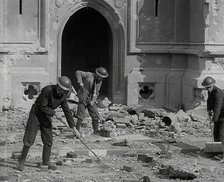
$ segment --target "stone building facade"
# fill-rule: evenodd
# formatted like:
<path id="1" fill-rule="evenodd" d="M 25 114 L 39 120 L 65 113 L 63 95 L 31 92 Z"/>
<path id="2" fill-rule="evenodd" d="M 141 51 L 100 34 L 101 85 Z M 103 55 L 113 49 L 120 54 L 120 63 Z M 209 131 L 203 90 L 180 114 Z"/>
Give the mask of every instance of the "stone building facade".
<path id="1" fill-rule="evenodd" d="M 53 84 L 57 82 L 57 76 L 66 75 L 70 77 L 76 89 L 75 70 L 93 71 L 97 66 L 103 66 L 108 69 L 110 76 L 103 84 L 101 95 L 109 98 L 115 103 L 121 103 L 129 105 L 138 104 L 161 108 L 159 107 L 177 108 L 182 107 L 186 110 L 196 107 L 203 101 L 201 83 L 205 76 L 212 75 L 217 81 L 218 86 L 224 89 L 224 0 L 218 0 L 0 0 L 0 90 L 0 107 L 12 105 L 27 108 L 33 103 L 41 88 L 48 84 Z"/>

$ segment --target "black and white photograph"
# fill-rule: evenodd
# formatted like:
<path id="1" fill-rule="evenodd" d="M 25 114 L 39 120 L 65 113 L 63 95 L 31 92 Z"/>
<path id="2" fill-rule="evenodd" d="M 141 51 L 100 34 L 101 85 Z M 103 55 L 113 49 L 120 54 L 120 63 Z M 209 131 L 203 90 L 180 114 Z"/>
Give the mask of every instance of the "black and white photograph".
<path id="1" fill-rule="evenodd" d="M 0 182 L 176 182 L 180 181 L 201 182 L 224 182 L 224 0 L 0 0 Z"/>

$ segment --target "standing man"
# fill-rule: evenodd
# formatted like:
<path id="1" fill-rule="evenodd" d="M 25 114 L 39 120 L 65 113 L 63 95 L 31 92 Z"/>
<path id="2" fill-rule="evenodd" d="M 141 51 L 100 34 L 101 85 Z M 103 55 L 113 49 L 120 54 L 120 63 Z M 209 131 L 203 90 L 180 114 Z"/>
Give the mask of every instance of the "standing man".
<path id="1" fill-rule="evenodd" d="M 209 76 L 203 80 L 202 84 L 208 92 L 207 107 L 208 114 L 211 119 L 211 122 L 214 123 L 213 135 L 215 143 L 216 142 L 222 142 L 224 145 L 224 95 L 223 91 L 219 88 L 215 86 L 216 81 L 215 80 L 215 79 Z M 223 150 L 224 152 L 224 148 L 223 146 Z"/>
<path id="2" fill-rule="evenodd" d="M 46 166 L 50 169 L 56 170 L 56 166 L 49 163 L 50 159 L 51 149 L 53 141 L 52 127 L 52 123 L 51 117 L 56 115 L 55 109 L 61 106 L 67 120 L 69 127 L 73 129 L 76 133 L 76 137 L 79 137 L 79 132 L 74 127 L 75 125 L 72 114 L 68 106 L 67 101 L 67 95 L 72 87 L 70 79 L 65 76 L 63 76 L 58 79 L 58 85 L 47 85 L 42 89 L 40 94 L 37 98 L 30 111 L 28 121 L 26 126 L 25 133 L 23 139 L 23 144 L 24 144 L 17 168 L 18 170 L 22 171 L 24 168 L 25 161 L 31 145 L 33 145 L 39 128 L 41 132 L 41 137 L 43 144 L 42 165 Z"/>
<path id="3" fill-rule="evenodd" d="M 81 70 L 76 71 L 76 75 L 77 81 L 80 87 L 80 88 L 77 95 L 79 99 L 78 107 L 76 116 L 78 119 L 76 124 L 76 128 L 79 132 L 82 122 L 86 115 L 86 107 L 88 110 L 89 114 L 92 119 L 93 133 L 96 134 L 99 132 L 99 120 L 98 122 L 99 117 L 96 105 L 96 100 L 99 94 L 103 79 L 108 77 L 108 73 L 106 69 L 102 67 L 100 67 L 95 70 L 95 73 L 89 72 L 79 71 Z"/>

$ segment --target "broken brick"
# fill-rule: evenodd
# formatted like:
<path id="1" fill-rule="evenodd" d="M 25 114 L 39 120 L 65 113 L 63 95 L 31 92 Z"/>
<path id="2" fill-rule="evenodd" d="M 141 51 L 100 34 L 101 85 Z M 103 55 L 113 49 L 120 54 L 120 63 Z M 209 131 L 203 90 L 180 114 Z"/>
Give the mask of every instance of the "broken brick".
<path id="1" fill-rule="evenodd" d="M 126 124 L 124 123 L 116 123 L 116 127 L 119 128 L 125 129 L 126 128 Z"/>
<path id="2" fill-rule="evenodd" d="M 94 161 L 90 158 L 88 158 L 84 161 L 87 163 L 92 163 Z"/>
<path id="3" fill-rule="evenodd" d="M 215 154 L 224 152 L 223 151 L 223 146 L 222 142 L 206 142 L 204 150 L 204 152 L 209 153 L 214 153 Z"/>
<path id="4" fill-rule="evenodd" d="M 60 160 L 56 162 L 57 167 L 58 166 L 62 166 L 63 165 L 63 161 L 61 160 Z"/>
<path id="5" fill-rule="evenodd" d="M 109 130 L 101 129 L 100 132 L 100 136 L 106 137 L 110 137 L 111 132 Z"/>
<path id="6" fill-rule="evenodd" d="M 128 141 L 125 139 L 121 139 L 123 140 L 116 141 L 111 144 L 114 146 L 127 146 Z"/>
<path id="7" fill-rule="evenodd" d="M 124 179 L 123 182 L 140 182 L 140 180 L 136 179 Z"/>
<path id="8" fill-rule="evenodd" d="M 67 155 L 68 158 L 77 158 L 77 154 L 74 152 L 68 152 Z"/>
<path id="9" fill-rule="evenodd" d="M 169 173 L 170 167 L 168 166 L 164 166 L 162 165 L 159 169 L 159 174 L 164 175 L 168 175 Z"/>
<path id="10" fill-rule="evenodd" d="M 19 159 L 21 155 L 21 151 L 13 151 L 12 153 L 12 157 L 10 158 L 15 159 Z"/>
<path id="11" fill-rule="evenodd" d="M 123 170 L 128 172 L 132 172 L 133 171 L 132 167 L 128 166 L 123 166 Z"/>
<path id="12" fill-rule="evenodd" d="M 0 140 L 0 146 L 5 146 L 6 145 L 6 141 Z"/>
<path id="13" fill-rule="evenodd" d="M 153 159 L 154 158 L 144 154 L 138 154 L 138 161 L 142 161 L 143 162 L 148 163 L 152 162 Z"/>

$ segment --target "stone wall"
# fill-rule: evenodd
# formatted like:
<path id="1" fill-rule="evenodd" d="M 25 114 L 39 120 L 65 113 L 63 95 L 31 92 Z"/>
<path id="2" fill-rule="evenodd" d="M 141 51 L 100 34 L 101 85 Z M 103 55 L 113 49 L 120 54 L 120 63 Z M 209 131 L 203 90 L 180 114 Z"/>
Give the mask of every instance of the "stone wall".
<path id="1" fill-rule="evenodd" d="M 0 99 L 0 107 L 12 105 L 27 108 L 33 103 L 41 88 L 48 84 L 56 83 L 57 77 L 61 75 L 61 61 L 62 47 L 61 43 L 64 27 L 69 18 L 79 10 L 85 7 L 92 7 L 105 18 L 109 25 L 113 36 L 112 41 L 110 70 L 112 75 L 109 86 L 115 102 L 121 102 L 129 105 L 136 104 L 149 105 L 153 107 L 159 107 L 178 108 L 183 107 L 187 110 L 198 106 L 204 100 L 199 96 L 202 91 L 201 82 L 208 75 L 212 75 L 217 81 L 217 85 L 224 88 L 223 76 L 224 72 L 223 68 L 224 52 L 223 17 L 224 5 L 221 0 L 132 0 L 98 0 L 94 1 L 86 0 L 38 0 L 8 1 L 0 0 L 0 86 L 1 90 Z"/>

